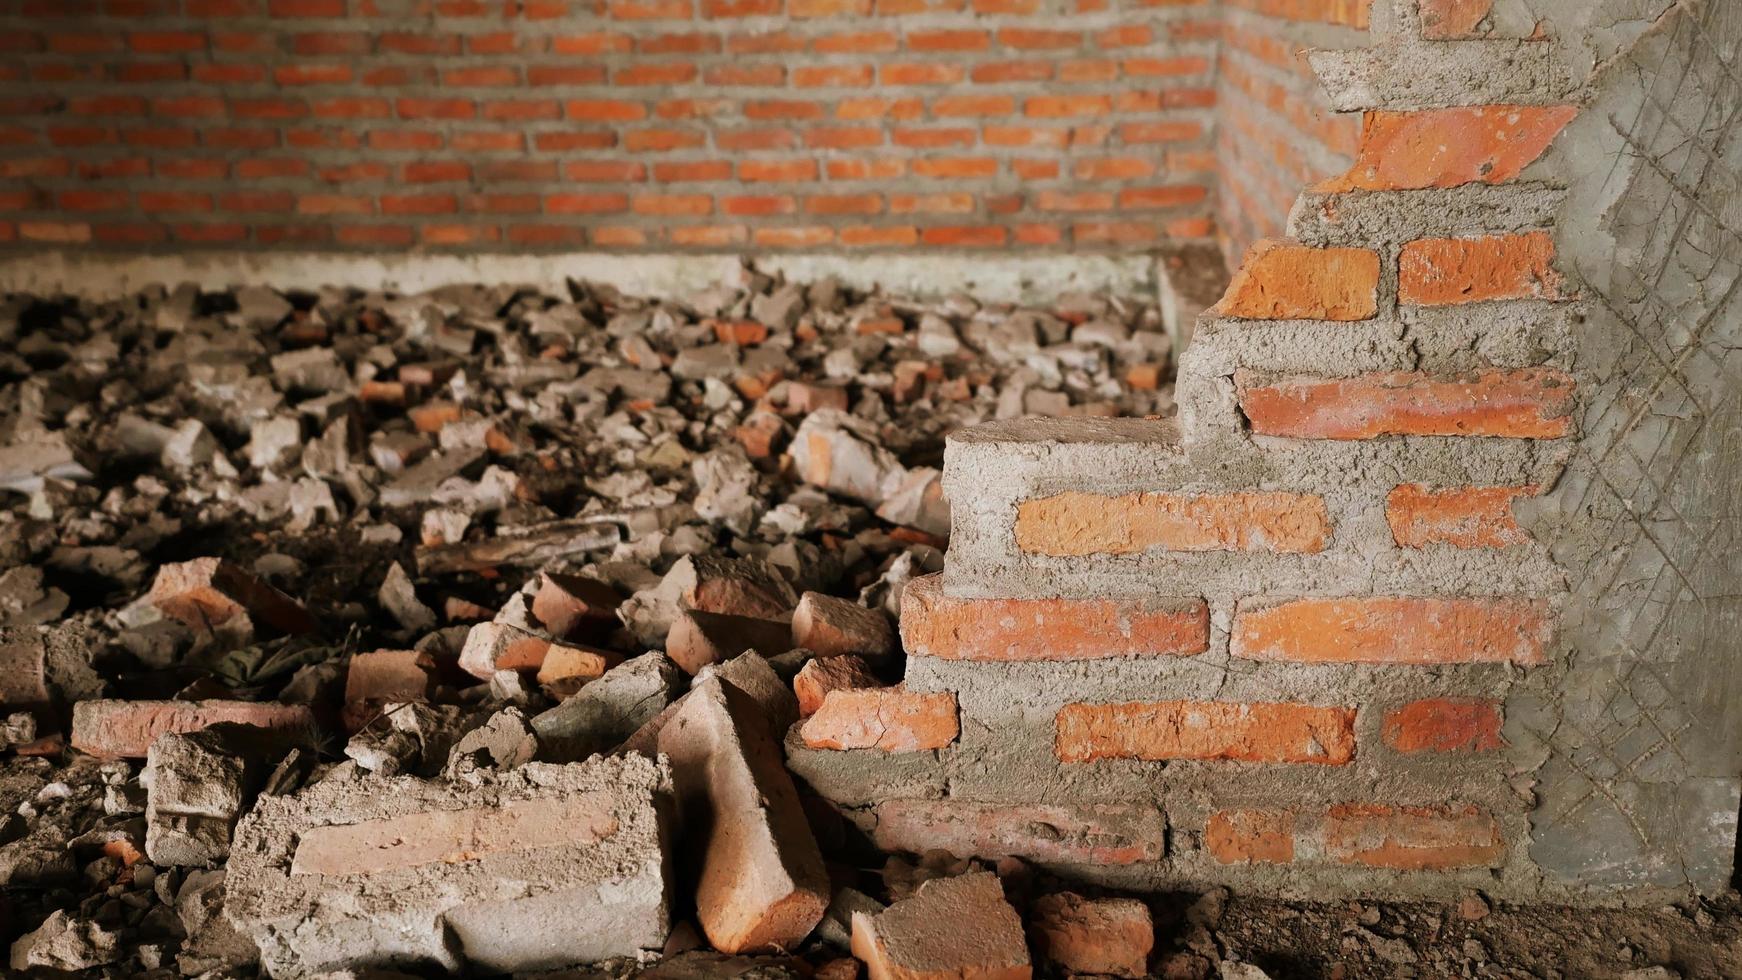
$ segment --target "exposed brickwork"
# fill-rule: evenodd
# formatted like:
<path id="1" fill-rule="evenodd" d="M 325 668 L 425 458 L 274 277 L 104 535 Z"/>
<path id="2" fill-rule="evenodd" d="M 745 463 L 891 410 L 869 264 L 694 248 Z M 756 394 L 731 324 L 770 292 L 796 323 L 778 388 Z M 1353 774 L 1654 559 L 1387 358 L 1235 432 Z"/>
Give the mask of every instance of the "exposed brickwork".
<path id="1" fill-rule="evenodd" d="M 1018 546 L 1025 552 L 1055 556 L 1140 553 L 1147 551 L 1254 551 L 1308 553 L 1323 550 L 1331 532 L 1324 502 L 1318 495 L 1252 492 L 1220 495 L 1130 494 L 1111 497 L 1084 493 L 1068 493 L 1021 503 L 1015 529 Z"/>
<path id="2" fill-rule="evenodd" d="M 1217 861 L 1224 864 L 1288 864 L 1294 859 L 1294 814 L 1284 811 L 1244 810 L 1229 810 L 1212 813 L 1207 820 L 1203 836 L 1203 847 Z"/>
<path id="3" fill-rule="evenodd" d="M 1505 848 L 1493 817 L 1479 807 L 1467 805 L 1397 806 L 1378 804 L 1348 804 L 1332 808 L 1326 816 L 1323 841 L 1327 854 L 1340 863 L 1384 868 L 1412 870 L 1494 866 L 1504 855 Z"/>
<path id="4" fill-rule="evenodd" d="M 1431 698 L 1408 703 L 1389 710 L 1384 714 L 1382 732 L 1385 743 L 1400 752 L 1411 753 L 1419 752 L 1492 751 L 1505 745 L 1500 733 L 1502 721 L 1500 705 L 1490 700 L 1446 698 Z"/>
<path id="5" fill-rule="evenodd" d="M 1495 236 L 1472 239 L 1429 239 L 1406 243 L 1399 258 L 1399 299 L 1401 303 L 1438 306 L 1486 301 L 1534 298 L 1552 299 L 1561 298 L 1560 276 L 1552 267 L 1554 249 L 1552 237 L 1546 231 L 1517 235 Z"/>
<path id="6" fill-rule="evenodd" d="M 1244 704 L 1229 702 L 1172 702 L 1115 704 L 1068 704 L 1057 716 L 1056 754 L 1063 762 L 1083 762 L 1101 759 L 1191 759 L 1273 763 L 1347 764 L 1354 756 L 1354 709 L 1283 703 Z"/>
<path id="7" fill-rule="evenodd" d="M 1573 106 L 1463 106 L 1412 112 L 1366 112 L 1355 164 L 1346 174 L 1318 185 L 1321 191 L 1379 190 L 1451 187 L 1471 183 L 1499 184 L 1513 179 L 1541 154 L 1577 112 Z"/>
<path id="8" fill-rule="evenodd" d="M 1241 602 L 1232 632 L 1231 649 L 1235 656 L 1252 660 L 1310 663 L 1445 664 L 1450 663 L 1512 663 L 1529 666 L 1542 663 L 1552 621 L 1550 611 L 1543 602 L 1511 599 L 1463 598 L 1355 597 L 1338 599 L 1302 599 L 1271 604 Z"/>
<path id="9" fill-rule="evenodd" d="M 1442 40 L 1472 37 L 1476 35 L 1481 24 L 1488 15 L 1493 5 L 1493 0 L 1421 0 L 1420 9 L 1422 24 L 1422 36 L 1427 39 Z"/>
<path id="10" fill-rule="evenodd" d="M 1257 434 L 1308 439 L 1370 439 L 1389 435 L 1496 436 L 1515 438 L 1557 438 L 1570 432 L 1573 385 L 1571 377 L 1555 369 L 1535 368 L 1516 371 L 1488 370 L 1470 377 L 1440 378 L 1421 373 L 1393 373 L 1332 380 L 1308 379 L 1260 383 L 1250 374 L 1239 374 L 1241 408 Z"/>
<path id="11" fill-rule="evenodd" d="M 1252 245 L 1215 311 L 1225 316 L 1256 319 L 1299 319 L 1358 320 L 1372 317 L 1376 312 L 1380 262 L 1373 250 L 1352 248 L 1310 248 L 1268 238 Z"/>
<path id="12" fill-rule="evenodd" d="M 1419 548 L 1440 544 L 1461 548 L 1497 548 L 1510 546 L 1529 540 L 1529 536 L 1518 524 L 1511 508 L 1513 500 L 1538 492 L 1536 487 L 1471 487 L 1434 490 L 1419 484 L 1404 484 L 1395 488 L 1387 497 L 1387 517 L 1396 543 L 1401 547 Z"/>
<path id="13" fill-rule="evenodd" d="M 1209 647 L 1208 606 L 1200 599 L 1141 601 L 1042 599 L 958 599 L 944 595 L 939 577 L 927 576 L 912 581 L 903 594 L 901 625 L 903 645 L 910 656 L 931 656 L 945 659 L 1012 662 L 1095 659 L 1110 657 L 1197 654 Z"/>
<path id="14" fill-rule="evenodd" d="M 1216 12 L 1204 4 L 1034 2 L 919 5 L 906 0 L 807 2 L 431 2 L 409 19 L 398 7 L 359 0 L 28 4 L 0 16 L 9 61 L 0 78 L 6 195 L 0 241 L 33 246 L 439 250 L 1126 249 L 1213 233 Z"/>

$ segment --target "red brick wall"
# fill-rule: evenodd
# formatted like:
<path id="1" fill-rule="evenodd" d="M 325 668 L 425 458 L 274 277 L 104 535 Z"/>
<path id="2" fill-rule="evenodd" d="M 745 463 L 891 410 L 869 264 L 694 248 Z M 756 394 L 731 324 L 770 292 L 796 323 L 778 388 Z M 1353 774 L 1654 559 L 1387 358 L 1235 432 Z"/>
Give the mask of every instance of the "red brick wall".
<path id="1" fill-rule="evenodd" d="M 1126 249 L 1211 233 L 1217 9 L 1201 0 L 12 0 L 0 19 L 0 242 L 14 247 L 459 249 L 904 249 L 925 248 Z"/>
<path id="2" fill-rule="evenodd" d="M 1230 267 L 1235 266 L 1248 245 L 1259 238 L 1282 236 L 1290 207 L 1303 186 L 1343 171 L 1349 166 L 1359 132 L 1358 114 L 1332 114 L 1304 55 L 1308 47 L 1349 48 L 1364 44 L 1372 0 L 1222 0 L 1225 8 L 1217 80 L 1219 126 L 1215 148 L 1221 179 L 1216 217 Z"/>

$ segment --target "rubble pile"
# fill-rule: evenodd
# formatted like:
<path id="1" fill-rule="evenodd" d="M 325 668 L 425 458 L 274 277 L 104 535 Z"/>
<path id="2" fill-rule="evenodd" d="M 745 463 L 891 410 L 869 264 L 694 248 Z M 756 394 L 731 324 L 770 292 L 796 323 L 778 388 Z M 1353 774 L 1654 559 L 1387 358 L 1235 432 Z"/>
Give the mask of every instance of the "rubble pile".
<path id="1" fill-rule="evenodd" d="M 584 967 L 600 976 L 1024 977 L 1050 970 L 1141 976 L 1155 935 L 1143 902 L 1069 894 L 1010 860 L 991 870 L 935 855 L 918 864 L 877 856 L 787 771 L 781 742 L 796 724 L 821 745 L 922 748 L 957 723 L 953 707 L 891 685 L 903 668 L 894 620 L 907 582 L 938 568 L 951 524 L 938 482 L 944 435 L 963 425 L 1026 414 L 1171 414 L 1168 343 L 1153 306 L 1110 296 L 1066 296 L 1044 308 L 857 295 L 832 282 L 787 283 L 746 268 L 735 282 L 652 300 L 576 282 L 560 297 L 518 287 L 449 287 L 418 295 L 152 288 L 113 303 L 10 295 L 0 301 L 0 897 L 11 968 L 119 977 L 523 974 Z"/>

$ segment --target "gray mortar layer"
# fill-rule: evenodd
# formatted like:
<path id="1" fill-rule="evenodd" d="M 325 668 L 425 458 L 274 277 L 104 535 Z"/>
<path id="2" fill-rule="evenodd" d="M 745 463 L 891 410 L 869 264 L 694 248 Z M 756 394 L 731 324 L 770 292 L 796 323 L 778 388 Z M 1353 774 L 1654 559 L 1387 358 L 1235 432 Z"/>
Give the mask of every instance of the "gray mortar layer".
<path id="1" fill-rule="evenodd" d="M 272 977 L 297 977 L 346 968 L 421 964 L 451 971 L 463 969 L 468 958 L 452 916 L 465 916 L 470 925 L 490 933 L 490 918 L 514 921 L 516 953 L 535 952 L 535 962 L 518 961 L 513 968 L 554 968 L 660 948 L 669 929 L 669 873 L 666 862 L 671 784 L 669 767 L 637 755 L 564 765 L 535 763 L 501 773 L 482 772 L 454 783 L 337 773 L 294 796 L 264 796 L 239 826 L 228 866 L 226 916 L 259 944 L 263 964 Z M 290 874 L 300 836 L 314 828 L 392 818 L 426 812 L 500 806 L 521 801 L 566 798 L 589 793 L 609 794 L 617 831 L 594 844 L 497 852 L 474 860 L 355 875 Z"/>
<path id="2" fill-rule="evenodd" d="M 1501 186 L 1478 185 L 1414 190 L 1324 192 L 1309 190 L 1299 195 L 1289 215 L 1289 236 L 1311 247 L 1371 247 L 1376 243 L 1395 244 L 1425 238 L 1519 233 L 1550 227 L 1566 192 L 1549 184 L 1520 182 Z"/>
<path id="3" fill-rule="evenodd" d="M 1317 75 L 1334 111 L 1388 110 L 1393 111 L 1501 104 L 1537 105 L 1563 103 L 1578 97 L 1580 86 L 1549 44 L 1516 40 L 1390 41 L 1365 49 L 1311 51 L 1307 60 Z"/>

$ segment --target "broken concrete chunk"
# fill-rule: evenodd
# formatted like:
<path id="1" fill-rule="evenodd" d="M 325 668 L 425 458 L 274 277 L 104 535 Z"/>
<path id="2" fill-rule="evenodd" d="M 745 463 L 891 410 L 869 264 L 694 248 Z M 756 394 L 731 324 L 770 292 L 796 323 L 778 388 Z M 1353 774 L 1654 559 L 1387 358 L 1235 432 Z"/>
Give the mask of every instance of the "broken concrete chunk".
<path id="1" fill-rule="evenodd" d="M 727 661 L 748 649 L 767 654 L 779 653 L 790 644 L 792 627 L 783 621 L 688 610 L 678 614 L 666 638 L 666 654 L 692 676 L 707 665 Z"/>
<path id="2" fill-rule="evenodd" d="M 777 742 L 756 702 L 732 685 L 717 678 L 700 683 L 684 701 L 684 705 L 659 734 L 658 750 L 671 759 L 679 807 L 692 844 L 700 852 L 695 897 L 698 920 L 713 947 L 728 954 L 792 949 L 813 930 L 828 905 L 829 880 Z"/>
<path id="3" fill-rule="evenodd" d="M 948 692 L 912 692 L 901 686 L 883 688 L 839 689 L 828 692 L 818 710 L 805 722 L 800 734 L 808 747 L 839 750 L 874 749 L 892 753 L 923 751 L 942 748 L 954 742 L 960 732 L 955 695 Z"/>
<path id="4" fill-rule="evenodd" d="M 310 706 L 221 700 L 175 701 L 138 701 L 98 699 L 81 701 L 74 705 L 71 742 L 74 748 L 91 755 L 107 758 L 146 758 L 153 742 L 162 734 L 195 732 L 225 722 L 261 728 L 282 746 L 315 746 L 319 732 Z"/>
<path id="5" fill-rule="evenodd" d="M 42 491 L 46 480 L 69 481 L 84 481 L 92 478 L 94 473 L 79 460 L 64 433 L 36 433 L 27 439 L 0 446 L 0 488 L 30 494 Z"/>
<path id="6" fill-rule="evenodd" d="M 808 415 L 793 438 L 791 453 L 799 474 L 807 482 L 844 496 L 874 505 L 884 500 L 884 488 L 906 472 L 896 457 L 877 442 L 875 435 L 862 420 L 835 409 L 821 409 Z"/>
<path id="7" fill-rule="evenodd" d="M 922 883 L 914 895 L 875 915 L 862 912 L 853 914 L 852 945 L 853 954 L 865 963 L 871 980 L 1031 980 L 1032 971 L 1020 919 L 1005 899 L 999 878 L 988 872 L 974 872 L 957 877 L 933 879 Z"/>
<path id="8" fill-rule="evenodd" d="M 328 970 L 382 968 L 500 973 L 556 969 L 661 949 L 670 927 L 662 801 L 672 790 L 667 766 L 635 756 L 558 766 L 534 763 L 504 772 L 480 770 L 464 783 L 430 782 L 409 777 L 331 776 L 293 796 L 263 797 L 239 827 L 226 881 L 226 914 L 259 943 L 263 967 L 274 977 L 306 977 Z"/>
<path id="9" fill-rule="evenodd" d="M 148 790 L 145 849 L 153 864 L 203 866 L 227 858 L 235 825 L 270 762 L 251 729 L 223 723 L 197 732 L 163 734 L 151 744 L 141 782 Z"/>
<path id="10" fill-rule="evenodd" d="M 1148 976 L 1148 959 L 1154 944 L 1154 927 L 1149 909 L 1141 900 L 1113 898 L 1091 899 L 1067 891 L 1035 898 L 1029 912 L 1029 934 L 1039 956 L 1072 973 L 1135 977 Z"/>
<path id="11" fill-rule="evenodd" d="M 161 567 L 149 593 L 149 599 L 163 614 L 197 631 L 231 630 L 240 624 L 257 622 L 286 633 L 297 634 L 313 632 L 318 629 L 318 621 L 296 601 L 221 558 L 208 557 Z"/>
<path id="12" fill-rule="evenodd" d="M 10 968 L 20 972 L 35 969 L 70 971 L 88 970 L 121 961 L 122 953 L 119 935 L 90 920 L 74 918 L 64 910 L 55 910 L 37 929 L 15 940 L 10 951 Z"/>
<path id="13" fill-rule="evenodd" d="M 468 732 L 459 740 L 451 751 L 445 770 L 446 778 L 453 779 L 477 769 L 511 769 L 532 761 L 538 751 L 538 743 L 531 725 L 518 707 L 507 707 L 492 715 L 482 724 Z"/>
<path id="14" fill-rule="evenodd" d="M 532 723 L 540 744 L 540 757 L 543 761 L 562 762 L 576 761 L 612 748 L 624 742 L 666 708 L 676 696 L 682 682 L 682 671 L 662 653 L 651 652 L 617 665 L 560 704 L 534 717 Z"/>
<path id="15" fill-rule="evenodd" d="M 871 661 L 886 658 L 896 650 L 895 633 L 887 615 L 881 609 L 870 609 L 851 601 L 808 591 L 801 598 L 792 618 L 792 646 L 807 648 L 823 659 L 853 653 Z"/>
<path id="16" fill-rule="evenodd" d="M 798 703 L 800 717 L 808 718 L 819 710 L 830 691 L 880 687 L 884 684 L 875 676 L 862 658 L 851 653 L 837 656 L 812 659 L 801 668 L 793 680 L 793 687 Z"/>
<path id="17" fill-rule="evenodd" d="M 410 577 L 399 563 L 394 562 L 389 568 L 377 593 L 377 598 L 381 605 L 403 628 L 417 632 L 424 632 L 434 628 L 437 623 L 435 613 L 419 600 Z"/>

